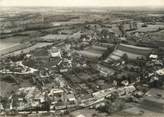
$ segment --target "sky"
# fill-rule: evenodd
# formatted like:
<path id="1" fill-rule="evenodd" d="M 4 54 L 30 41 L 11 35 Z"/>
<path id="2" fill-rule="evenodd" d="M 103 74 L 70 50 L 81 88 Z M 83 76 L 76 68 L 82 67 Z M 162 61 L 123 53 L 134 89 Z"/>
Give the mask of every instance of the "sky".
<path id="1" fill-rule="evenodd" d="M 136 6 L 142 6 L 140 7 L 145 6 L 156 7 L 161 6 L 159 7 L 163 6 L 164 8 L 164 0 L 0 0 L 0 6 L 62 6 L 69 7 L 76 6 L 74 7 L 78 6 L 80 7 L 87 6 L 85 7 L 90 6 L 96 6 L 100 7 L 107 6 L 127 6 L 131 7 Z"/>

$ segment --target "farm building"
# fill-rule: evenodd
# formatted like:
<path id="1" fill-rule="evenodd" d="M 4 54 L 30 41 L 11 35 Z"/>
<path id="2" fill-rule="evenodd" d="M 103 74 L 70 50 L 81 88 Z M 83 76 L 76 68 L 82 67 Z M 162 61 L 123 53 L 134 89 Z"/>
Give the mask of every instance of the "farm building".
<path id="1" fill-rule="evenodd" d="M 134 60 L 138 58 L 142 58 L 146 59 L 152 51 L 152 49 L 150 48 L 136 46 L 123 44 L 119 44 L 121 45 L 118 45 L 115 49 L 109 56 L 106 61 L 113 60 L 119 60 L 126 54 L 129 60 Z"/>

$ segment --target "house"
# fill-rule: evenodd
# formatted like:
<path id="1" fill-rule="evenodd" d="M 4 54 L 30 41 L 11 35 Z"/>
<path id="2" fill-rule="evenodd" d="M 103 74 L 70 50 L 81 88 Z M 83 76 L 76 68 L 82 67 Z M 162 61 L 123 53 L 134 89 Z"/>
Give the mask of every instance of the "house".
<path id="1" fill-rule="evenodd" d="M 52 47 L 48 52 L 49 52 L 49 56 L 52 58 L 56 58 L 57 57 L 62 58 L 61 54 L 61 50 L 56 47 Z"/>
<path id="2" fill-rule="evenodd" d="M 69 70 L 72 66 L 72 57 L 71 59 L 63 58 L 62 61 L 61 59 L 57 65 L 59 66 L 60 72 L 63 72 L 61 73 L 65 72 L 69 71 Z"/>
<path id="3" fill-rule="evenodd" d="M 100 75 L 106 77 L 110 76 L 114 74 L 114 70 L 106 67 L 102 65 L 98 64 L 97 65 L 96 69 L 100 72 Z"/>
<path id="4" fill-rule="evenodd" d="M 1 102 L 0 105 L 0 111 L 1 113 L 4 109 L 3 105 L 2 104 Z"/>
<path id="5" fill-rule="evenodd" d="M 34 109 L 38 107 L 41 107 L 41 103 L 45 101 L 43 96 L 41 92 L 38 88 L 34 87 L 21 87 L 23 88 L 19 88 L 16 94 L 17 94 L 18 99 L 17 100 L 17 110 L 21 110 L 20 111 L 32 108 Z M 22 93 L 23 95 L 26 97 L 22 97 Z"/>
<path id="6" fill-rule="evenodd" d="M 53 98 L 54 103 L 60 100 L 63 101 L 64 101 L 64 91 L 61 89 L 51 89 L 50 93 L 47 95 L 50 96 Z"/>
<path id="7" fill-rule="evenodd" d="M 151 59 L 157 59 L 158 57 L 158 55 L 154 54 L 152 54 L 148 57 Z"/>
<path id="8" fill-rule="evenodd" d="M 156 73 L 161 76 L 163 76 L 164 74 L 164 68 L 157 70 Z"/>
<path id="9" fill-rule="evenodd" d="M 127 43 L 128 42 L 126 37 L 120 37 L 119 40 L 123 43 Z"/>
<path id="10" fill-rule="evenodd" d="M 75 94 L 68 94 L 67 97 L 67 107 L 75 107 L 77 105 L 77 101 L 74 95 Z"/>

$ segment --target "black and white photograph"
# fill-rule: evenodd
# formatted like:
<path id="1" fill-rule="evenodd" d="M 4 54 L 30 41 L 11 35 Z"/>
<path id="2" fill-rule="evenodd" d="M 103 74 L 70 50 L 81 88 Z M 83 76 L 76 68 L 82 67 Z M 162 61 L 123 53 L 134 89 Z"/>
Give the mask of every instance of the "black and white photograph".
<path id="1" fill-rule="evenodd" d="M 164 0 L 0 0 L 0 117 L 164 117 Z"/>

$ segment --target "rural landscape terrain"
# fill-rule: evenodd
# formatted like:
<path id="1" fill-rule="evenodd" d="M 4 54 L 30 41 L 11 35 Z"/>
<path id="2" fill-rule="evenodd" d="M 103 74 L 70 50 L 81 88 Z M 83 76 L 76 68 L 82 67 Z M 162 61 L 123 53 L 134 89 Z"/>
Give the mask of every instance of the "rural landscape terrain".
<path id="1" fill-rule="evenodd" d="M 164 117 L 164 8 L 130 7 L 62 7 L 11 7 L 2 7 L 0 10 L 0 117 L 89 117 Z"/>

